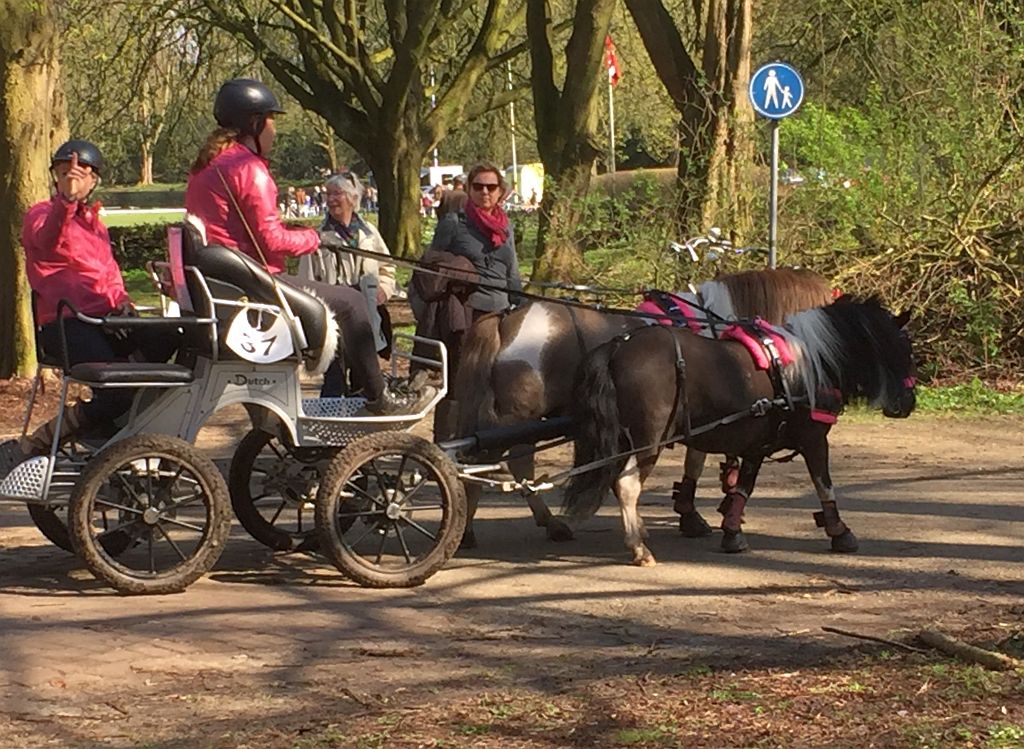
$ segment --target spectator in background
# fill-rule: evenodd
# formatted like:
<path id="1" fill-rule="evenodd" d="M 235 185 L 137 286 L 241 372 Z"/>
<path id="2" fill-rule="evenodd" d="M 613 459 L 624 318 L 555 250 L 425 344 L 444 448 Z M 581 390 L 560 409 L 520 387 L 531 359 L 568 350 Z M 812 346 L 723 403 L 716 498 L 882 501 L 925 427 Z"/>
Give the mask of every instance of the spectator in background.
<path id="1" fill-rule="evenodd" d="M 502 172 L 492 163 L 480 163 L 469 172 L 470 194 L 463 211 L 448 213 L 438 223 L 429 249 L 422 260 L 425 265 L 434 262 L 447 267 L 456 267 L 460 264 L 473 269 L 480 283 L 486 284 L 486 288 L 461 281 L 448 283 L 445 289 L 437 289 L 435 280 L 426 274 L 414 274 L 409 290 L 409 299 L 418 323 L 417 335 L 442 340 L 449 350 L 449 372 L 457 371 L 464 335 L 473 321 L 486 314 L 505 311 L 511 307 L 510 294 L 522 291 L 512 227 L 501 205 L 507 189 Z M 435 414 L 435 438 L 449 437 L 454 426 L 455 409 L 450 399 L 444 399 Z M 452 326 L 449 312 L 453 308 L 457 313 L 458 324 Z"/>
<path id="2" fill-rule="evenodd" d="M 321 247 L 317 252 L 300 258 L 298 277 L 334 285 L 339 284 L 359 289 L 366 302 L 375 337 L 378 353 L 389 353 L 391 338 L 390 318 L 385 304 L 396 292 L 395 268 L 393 264 L 362 256 L 340 249 Z M 333 232 L 340 238 L 343 244 L 382 255 L 390 255 L 389 250 L 375 226 L 363 220 L 355 209 L 361 205 L 364 194 L 363 185 L 353 172 L 331 176 L 326 183 L 328 214 L 321 227 L 321 232 Z M 345 388 L 343 367 L 337 362 L 324 374 L 324 395 L 340 395 Z M 351 389 L 357 390 L 362 386 L 354 376 Z"/>
<path id="3" fill-rule="evenodd" d="M 465 182 L 460 174 L 453 179 L 451 189 L 444 192 L 439 203 L 435 209 L 437 218 L 439 221 L 446 215 L 450 213 L 457 213 L 463 211 L 469 198 L 468 194 L 465 191 Z"/>

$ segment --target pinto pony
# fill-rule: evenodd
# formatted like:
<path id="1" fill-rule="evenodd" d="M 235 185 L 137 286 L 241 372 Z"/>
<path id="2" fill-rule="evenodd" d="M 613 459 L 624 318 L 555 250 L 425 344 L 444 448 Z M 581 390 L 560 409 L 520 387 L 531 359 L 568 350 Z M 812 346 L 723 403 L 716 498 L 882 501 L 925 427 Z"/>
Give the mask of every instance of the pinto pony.
<path id="1" fill-rule="evenodd" d="M 652 320 L 549 302 L 534 302 L 505 315 L 492 315 L 481 318 L 467 334 L 453 389 L 457 427 L 445 436 L 466 436 L 482 429 L 568 413 L 577 371 L 587 352 L 621 334 L 648 325 Z M 723 276 L 700 285 L 698 302 L 724 320 L 759 317 L 780 324 L 787 314 L 829 303 L 833 298 L 833 288 L 823 277 L 804 269 L 755 270 Z M 704 464 L 704 454 L 688 450 L 684 478 L 677 486 L 675 506 L 684 535 L 695 536 L 712 532 L 693 507 L 696 485 Z M 551 514 L 540 496 L 527 498 L 537 525 L 548 528 L 553 538 L 565 539 L 566 526 L 549 526 Z M 468 484 L 469 517 L 464 546 L 475 545 L 472 521 L 480 495 L 480 487 Z M 533 478 L 533 455 L 509 461 L 509 468 L 516 478 Z M 694 311 L 697 318 L 707 317 L 701 310 Z"/>
<path id="2" fill-rule="evenodd" d="M 830 538 L 833 551 L 856 552 L 858 540 L 840 518 L 829 470 L 827 436 L 833 419 L 817 418 L 826 397 L 838 405 L 862 398 L 892 417 L 908 417 L 915 405 L 913 360 L 909 340 L 902 330 L 909 315 L 895 318 L 874 299 L 862 302 L 841 299 L 833 305 L 797 313 L 776 333 L 779 349 L 786 348 L 792 361 L 778 371 L 760 368 L 745 344 L 734 340 L 710 340 L 673 328 L 643 328 L 604 344 L 587 357 L 577 389 L 576 466 L 593 467 L 570 478 L 564 497 L 565 521 L 571 526 L 594 514 L 609 489 L 613 489 L 621 508 L 626 544 L 638 566 L 652 566 L 656 560 L 643 541 L 647 533 L 637 511 L 638 497 L 664 446 L 675 441 L 702 451 L 740 456 L 738 479 L 721 504 L 724 551 L 735 552 L 749 548 L 740 525 L 762 461 L 778 449 L 798 450 L 803 457 L 823 509 L 815 517 Z M 631 454 L 595 467 L 590 465 L 625 453 Z"/>

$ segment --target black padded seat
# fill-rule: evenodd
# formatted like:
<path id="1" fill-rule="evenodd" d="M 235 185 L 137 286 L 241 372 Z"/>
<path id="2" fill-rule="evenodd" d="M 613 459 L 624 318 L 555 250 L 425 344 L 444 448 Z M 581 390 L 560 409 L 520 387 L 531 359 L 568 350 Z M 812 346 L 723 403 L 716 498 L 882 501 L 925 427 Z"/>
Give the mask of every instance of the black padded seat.
<path id="1" fill-rule="evenodd" d="M 271 305 L 281 306 L 274 284 L 280 289 L 293 313 L 300 321 L 310 349 L 316 351 L 322 350 L 329 333 L 329 323 L 327 318 L 331 315 L 324 302 L 308 293 L 282 282 L 276 282 L 270 274 L 256 262 L 239 251 L 219 245 L 200 246 L 193 236 L 183 243 L 183 258 L 185 266 L 194 266 L 202 273 L 214 294 L 223 293 L 225 286 L 237 290 L 231 297 L 238 298 L 244 296 L 255 302 Z M 210 314 L 205 310 L 195 310 L 199 314 Z"/>
<path id="2" fill-rule="evenodd" d="M 170 363 L 112 362 L 86 362 L 72 366 L 68 374 L 71 379 L 91 385 L 141 385 L 157 383 L 169 385 L 187 385 L 194 380 L 193 370 L 188 367 Z"/>

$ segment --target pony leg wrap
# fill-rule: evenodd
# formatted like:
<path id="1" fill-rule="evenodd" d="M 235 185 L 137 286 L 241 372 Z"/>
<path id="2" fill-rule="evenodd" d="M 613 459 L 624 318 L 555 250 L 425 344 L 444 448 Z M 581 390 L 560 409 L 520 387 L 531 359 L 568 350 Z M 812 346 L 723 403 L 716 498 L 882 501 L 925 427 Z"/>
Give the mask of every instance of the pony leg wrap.
<path id="1" fill-rule="evenodd" d="M 848 531 L 849 529 L 841 519 L 835 501 L 822 501 L 822 510 L 814 513 L 814 517 L 817 527 L 821 527 L 825 529 L 827 536 L 835 538 L 842 535 Z"/>
<path id="2" fill-rule="evenodd" d="M 726 495 L 719 507 L 718 510 L 723 516 L 723 520 L 721 526 L 722 530 L 732 533 L 736 533 L 740 532 L 743 521 L 745 507 L 748 497 L 742 490 L 735 489 Z"/>
<path id="3" fill-rule="evenodd" d="M 673 508 L 675 512 L 681 515 L 687 514 L 695 511 L 696 480 L 685 476 L 682 481 L 673 483 L 673 496 L 674 503 Z"/>
<path id="4" fill-rule="evenodd" d="M 720 464 L 720 478 L 723 492 L 728 495 L 734 492 L 738 484 L 740 467 L 738 460 L 730 459 Z"/>

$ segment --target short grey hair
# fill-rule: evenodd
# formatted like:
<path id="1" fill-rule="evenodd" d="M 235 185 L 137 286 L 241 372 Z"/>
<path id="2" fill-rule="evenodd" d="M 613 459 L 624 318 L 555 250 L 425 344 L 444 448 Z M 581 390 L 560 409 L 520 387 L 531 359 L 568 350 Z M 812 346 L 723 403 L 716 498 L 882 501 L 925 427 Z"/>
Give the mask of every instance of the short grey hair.
<path id="1" fill-rule="evenodd" d="M 325 185 L 326 189 L 334 189 L 339 190 L 346 194 L 350 199 L 357 210 L 361 204 L 365 189 L 363 185 L 358 178 L 353 172 L 345 172 L 343 173 L 335 174 L 328 178 Z"/>

